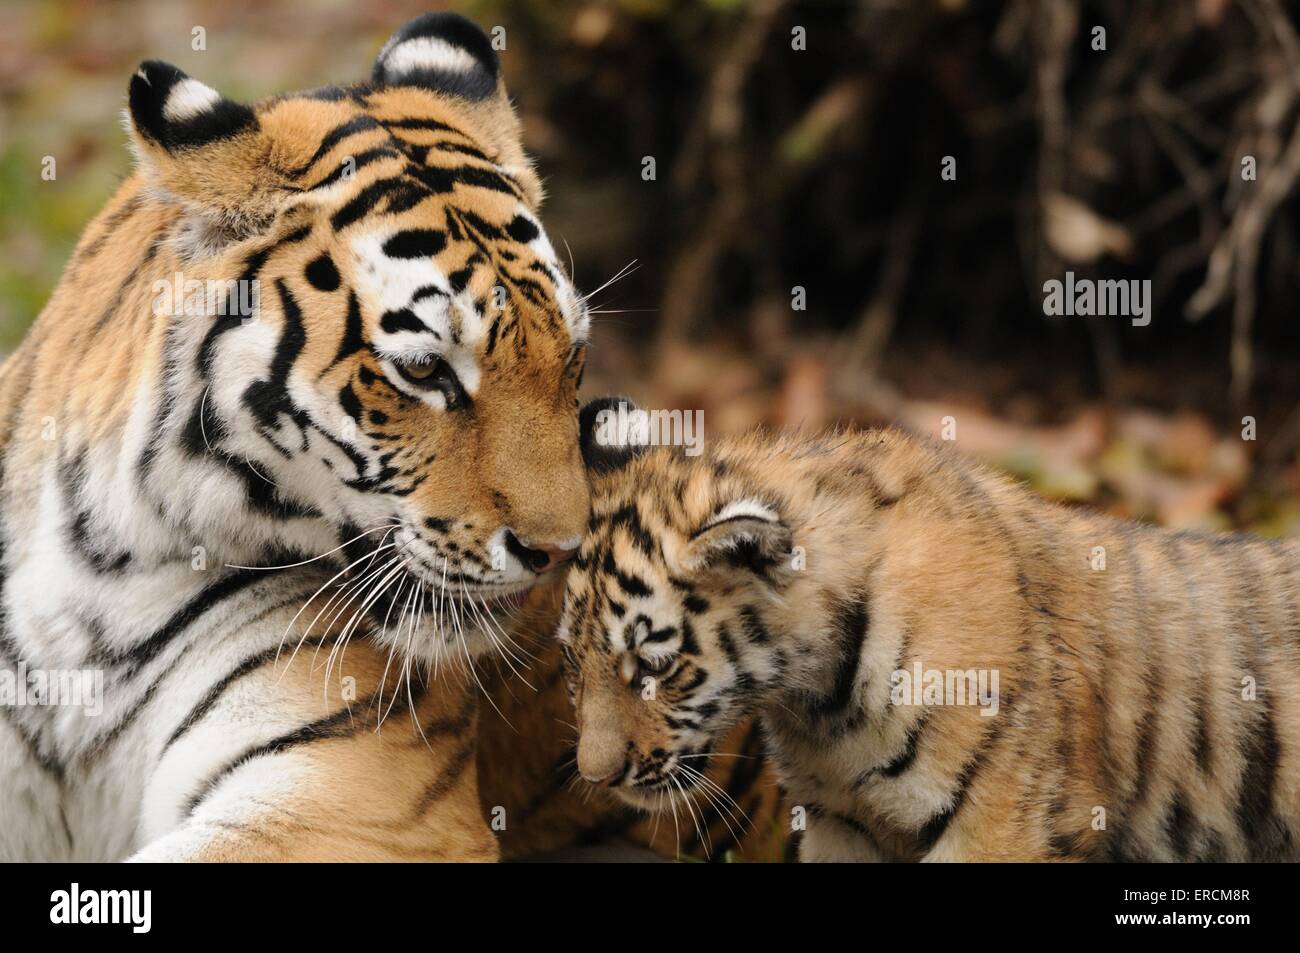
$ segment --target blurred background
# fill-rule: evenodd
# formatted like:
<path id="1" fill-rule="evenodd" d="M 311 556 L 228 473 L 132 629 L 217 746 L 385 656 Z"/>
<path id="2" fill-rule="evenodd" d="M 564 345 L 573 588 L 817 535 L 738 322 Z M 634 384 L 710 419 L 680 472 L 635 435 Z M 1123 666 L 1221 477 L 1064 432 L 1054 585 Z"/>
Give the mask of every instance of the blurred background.
<path id="1" fill-rule="evenodd" d="M 504 34 L 503 66 L 549 194 L 543 220 L 583 290 L 602 289 L 587 390 L 625 392 L 650 407 L 703 409 L 706 436 L 758 425 L 900 424 L 933 434 L 952 416 L 959 448 L 1027 479 L 1048 496 L 1172 525 L 1300 535 L 1300 198 L 1300 10 L 1282 0 L 606 0 L 469 0 L 449 6 Z M 0 352 L 11 349 L 43 305 L 80 231 L 130 168 L 119 117 L 129 76 L 142 58 L 166 59 L 229 96 L 245 99 L 365 77 L 378 46 L 410 16 L 448 4 L 386 0 L 196 0 L 5 2 L 0 8 Z M 1070 271 L 1080 278 L 1150 279 L 1151 323 L 1140 328 L 1125 317 L 1047 317 L 1042 283 Z M 43 157 L 56 157 L 57 179 L 41 180 Z"/>

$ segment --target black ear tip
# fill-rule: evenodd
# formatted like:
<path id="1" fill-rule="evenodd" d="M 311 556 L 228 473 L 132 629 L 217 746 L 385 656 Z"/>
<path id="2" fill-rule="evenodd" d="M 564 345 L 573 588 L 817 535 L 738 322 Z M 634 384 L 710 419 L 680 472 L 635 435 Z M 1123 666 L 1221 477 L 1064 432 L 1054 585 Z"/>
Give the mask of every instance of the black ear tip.
<path id="1" fill-rule="evenodd" d="M 137 78 L 149 86 L 161 85 L 165 88 L 186 77 L 186 74 L 177 67 L 167 62 L 156 60 L 146 60 L 141 62 L 133 77 L 133 83 Z"/>
<path id="2" fill-rule="evenodd" d="M 597 474 L 612 472 L 621 468 L 645 450 L 645 444 L 626 442 L 627 426 L 620 426 L 620 419 L 626 422 L 627 416 L 638 409 L 634 402 L 623 396 L 605 396 L 591 400 L 582 409 L 579 417 L 581 453 L 587 469 Z"/>
<path id="3" fill-rule="evenodd" d="M 256 124 L 256 116 L 251 108 L 224 98 L 215 91 L 168 63 L 151 60 L 143 62 L 131 79 L 128 93 L 129 109 L 134 126 L 141 135 L 169 150 L 202 146 L 237 134 Z"/>
<path id="4" fill-rule="evenodd" d="M 476 100 L 496 93 L 499 61 L 490 39 L 473 21 L 454 13 L 427 13 L 407 23 L 392 36 L 377 55 L 372 72 L 372 81 L 378 85 L 415 85 Z"/>
<path id="5" fill-rule="evenodd" d="M 133 116 L 140 111 L 155 111 L 161 114 L 162 105 L 171 89 L 178 83 L 189 78 L 182 70 L 168 63 L 155 60 L 147 60 L 142 62 L 131 78 L 129 85 L 129 103 Z"/>
<path id="6" fill-rule="evenodd" d="M 129 109 L 135 126 L 140 133 L 160 143 L 165 139 L 164 105 L 170 92 L 176 84 L 188 78 L 183 72 L 173 65 L 157 60 L 143 61 L 131 78 L 128 91 Z"/>

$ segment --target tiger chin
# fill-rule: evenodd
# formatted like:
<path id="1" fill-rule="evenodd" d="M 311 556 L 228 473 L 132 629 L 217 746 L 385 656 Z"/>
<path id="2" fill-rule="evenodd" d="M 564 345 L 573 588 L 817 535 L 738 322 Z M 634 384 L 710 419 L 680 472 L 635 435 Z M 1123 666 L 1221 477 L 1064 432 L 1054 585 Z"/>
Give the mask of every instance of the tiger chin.
<path id="1" fill-rule="evenodd" d="M 137 166 L 85 232 L 48 304 L 0 372 L 0 669 L 97 675 L 94 717 L 49 704 L 0 711 L 0 860 L 494 859 L 499 851 L 479 809 L 474 758 L 478 699 L 471 668 L 475 655 L 500 645 L 510 605 L 572 553 L 588 515 L 588 493 L 578 443 L 576 406 L 590 318 L 540 224 L 541 183 L 523 149 L 497 56 L 484 32 L 462 16 L 422 15 L 399 29 L 355 82 L 240 104 L 169 64 L 148 60 L 127 78 L 126 122 Z"/>
<path id="2" fill-rule="evenodd" d="M 559 634 L 579 730 L 577 765 L 582 777 L 643 808 L 668 809 L 682 796 L 709 797 L 701 776 L 720 736 L 739 718 L 757 715 L 795 820 L 804 861 L 1296 860 L 1300 850 L 1300 552 L 1298 543 L 1161 530 L 1056 506 L 947 450 L 887 430 L 718 439 L 698 458 L 670 449 L 604 448 L 593 479 L 593 518 L 569 575 Z"/>

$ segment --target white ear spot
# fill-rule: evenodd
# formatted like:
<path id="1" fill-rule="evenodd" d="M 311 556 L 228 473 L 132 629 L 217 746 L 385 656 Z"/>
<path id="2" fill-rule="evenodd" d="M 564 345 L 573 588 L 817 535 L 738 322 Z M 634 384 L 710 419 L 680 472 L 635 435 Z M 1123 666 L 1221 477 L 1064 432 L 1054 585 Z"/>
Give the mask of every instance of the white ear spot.
<path id="1" fill-rule="evenodd" d="M 749 499 L 742 499 L 727 504 L 710 519 L 705 529 L 727 521 L 742 518 L 750 518 L 773 523 L 779 522 L 779 516 L 769 507 L 757 500 Z"/>
<path id="2" fill-rule="evenodd" d="M 442 72 L 469 72 L 480 65 L 473 55 L 464 49 L 437 37 L 418 37 L 398 43 L 390 50 L 381 53 L 380 57 L 385 73 L 393 77 L 398 77 L 421 70 L 430 70 Z"/>
<path id="3" fill-rule="evenodd" d="M 218 92 L 195 79 L 187 77 L 174 85 L 169 92 L 163 110 L 163 118 L 170 122 L 184 122 L 212 109 L 222 98 Z"/>

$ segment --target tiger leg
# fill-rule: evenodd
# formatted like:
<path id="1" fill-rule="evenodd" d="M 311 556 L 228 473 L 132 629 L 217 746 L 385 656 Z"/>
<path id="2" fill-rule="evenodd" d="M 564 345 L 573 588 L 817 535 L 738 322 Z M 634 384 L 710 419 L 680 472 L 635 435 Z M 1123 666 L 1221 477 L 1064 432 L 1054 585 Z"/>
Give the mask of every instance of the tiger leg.
<path id="1" fill-rule="evenodd" d="M 325 649 L 318 660 L 306 649 L 288 664 L 271 660 L 260 669 L 243 675 L 168 750 L 146 790 L 141 816 L 142 844 L 132 861 L 496 861 L 499 847 L 481 812 L 476 769 L 477 692 L 447 671 L 427 687 L 385 670 L 386 655 L 362 639 L 347 646 L 325 688 Z"/>
<path id="2" fill-rule="evenodd" d="M 803 863 L 846 863 L 879 862 L 885 859 L 870 833 L 865 826 L 851 818 L 838 814 L 810 810 L 805 831 L 799 845 L 799 860 Z"/>

